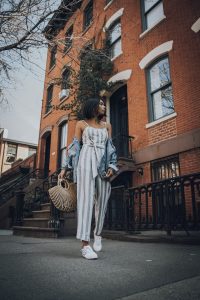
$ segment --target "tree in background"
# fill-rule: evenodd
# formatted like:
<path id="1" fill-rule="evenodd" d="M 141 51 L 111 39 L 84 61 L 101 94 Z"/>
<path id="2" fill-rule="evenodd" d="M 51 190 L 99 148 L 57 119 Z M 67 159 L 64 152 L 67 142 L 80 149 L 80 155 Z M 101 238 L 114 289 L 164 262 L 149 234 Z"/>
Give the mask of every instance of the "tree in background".
<path id="1" fill-rule="evenodd" d="M 25 66 L 27 62 L 30 62 L 30 57 L 34 49 L 38 49 L 47 45 L 48 41 L 44 37 L 43 30 L 52 17 L 56 15 L 63 18 L 69 16 L 82 1 L 78 0 L 63 0 L 59 6 L 58 0 L 1 0 L 0 3 L 0 75 L 1 79 L 0 88 L 0 104 L 6 100 L 5 91 L 14 81 L 12 74 L 20 66 Z M 62 15 L 59 13 L 62 12 Z"/>

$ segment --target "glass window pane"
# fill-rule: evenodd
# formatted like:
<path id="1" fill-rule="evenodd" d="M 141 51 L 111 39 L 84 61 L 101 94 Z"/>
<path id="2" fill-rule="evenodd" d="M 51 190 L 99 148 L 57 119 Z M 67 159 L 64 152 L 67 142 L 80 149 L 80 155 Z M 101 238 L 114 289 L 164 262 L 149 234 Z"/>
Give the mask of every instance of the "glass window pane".
<path id="1" fill-rule="evenodd" d="M 147 21 L 146 19 L 147 24 L 147 28 L 151 28 L 157 21 L 158 20 L 164 15 L 163 7 L 163 3 L 161 1 L 157 6 L 148 13 L 146 17 L 147 17 Z"/>
<path id="2" fill-rule="evenodd" d="M 112 45 L 111 50 L 111 58 L 118 56 L 122 51 L 121 44 L 121 39 L 119 40 L 114 44 Z"/>
<path id="3" fill-rule="evenodd" d="M 149 10 L 154 4 L 155 4 L 160 0 L 144 0 L 145 12 Z"/>
<path id="4" fill-rule="evenodd" d="M 174 112 L 174 108 L 172 92 L 172 88 L 171 86 L 166 89 L 159 91 L 153 94 L 153 106 L 154 116 L 154 120 L 158 119 L 166 115 L 170 114 Z"/>
<path id="5" fill-rule="evenodd" d="M 170 78 L 169 65 L 168 58 L 165 58 L 154 65 L 150 70 L 150 76 L 151 88 L 151 92 L 163 86 L 169 82 L 170 82 Z"/>
<path id="6" fill-rule="evenodd" d="M 60 149 L 62 149 L 66 147 L 67 139 L 67 123 L 65 123 L 61 128 L 60 144 Z"/>
<path id="7" fill-rule="evenodd" d="M 118 39 L 121 35 L 121 24 L 120 22 L 116 24 L 110 29 L 110 42 L 111 44 Z"/>
<path id="8" fill-rule="evenodd" d="M 61 88 L 63 89 L 67 89 L 68 88 L 68 84 L 70 72 L 69 69 L 67 69 L 63 72 L 62 77 L 62 81 Z"/>
<path id="9" fill-rule="evenodd" d="M 7 162 L 11 163 L 15 161 L 17 152 L 17 145 L 12 144 L 8 144 L 6 159 L 6 163 Z"/>

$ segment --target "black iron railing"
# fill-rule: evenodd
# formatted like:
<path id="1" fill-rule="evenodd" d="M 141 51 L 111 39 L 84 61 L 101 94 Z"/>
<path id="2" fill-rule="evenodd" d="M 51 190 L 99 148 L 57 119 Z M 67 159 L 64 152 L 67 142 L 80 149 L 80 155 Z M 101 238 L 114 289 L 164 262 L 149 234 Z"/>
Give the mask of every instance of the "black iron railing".
<path id="1" fill-rule="evenodd" d="M 128 191 L 123 184 L 120 186 L 112 187 L 111 196 L 108 203 L 107 213 L 106 213 L 104 225 L 104 229 L 113 230 L 129 230 L 129 207 L 128 205 L 129 195 Z"/>
<path id="2" fill-rule="evenodd" d="M 127 135 L 119 134 L 113 138 L 113 142 L 116 148 L 118 158 L 119 157 L 123 157 L 132 159 L 133 157 L 133 146 L 132 144 L 134 137 Z"/>
<path id="3" fill-rule="evenodd" d="M 23 176 L 19 178 L 12 184 L 4 189 L 1 190 L 0 197 L 0 205 L 4 204 L 7 201 L 11 198 L 15 196 L 15 192 L 19 190 L 22 190 L 29 185 L 31 179 L 43 178 L 43 174 L 42 170 L 38 169 L 35 169 L 35 170 L 26 175 Z"/>
<path id="4" fill-rule="evenodd" d="M 35 190 L 33 190 L 28 193 L 26 193 L 26 200 L 24 201 L 23 212 L 23 217 L 31 217 L 32 215 L 32 211 L 35 210 L 40 210 L 41 208 L 41 204 L 51 203 L 50 210 L 50 218 L 48 224 L 50 228 L 59 228 L 60 226 L 60 212 L 53 204 L 50 200 L 48 191 L 49 189 L 57 184 L 58 176 L 60 170 L 57 170 L 57 171 L 53 173 L 48 177 L 46 178 L 33 189 Z"/>
<path id="5" fill-rule="evenodd" d="M 170 235 L 172 230 L 184 230 L 188 233 L 189 230 L 196 229 L 200 229 L 200 173 L 195 173 L 150 183 L 128 189 L 123 186 L 118 186 L 113 188 L 109 202 L 105 220 L 104 229 L 113 230 L 124 230 L 128 232 L 134 232 L 142 230 L 155 229 L 163 229 Z"/>
<path id="6" fill-rule="evenodd" d="M 135 187 L 129 189 L 130 194 L 129 205 L 129 210 L 131 211 L 132 219 L 132 227 L 134 230 L 143 229 L 165 229 L 170 236 L 172 230 L 183 229 L 187 231 L 190 229 L 200 229 L 200 173 L 194 173 L 196 174 L 191 174 L 172 178 Z"/>

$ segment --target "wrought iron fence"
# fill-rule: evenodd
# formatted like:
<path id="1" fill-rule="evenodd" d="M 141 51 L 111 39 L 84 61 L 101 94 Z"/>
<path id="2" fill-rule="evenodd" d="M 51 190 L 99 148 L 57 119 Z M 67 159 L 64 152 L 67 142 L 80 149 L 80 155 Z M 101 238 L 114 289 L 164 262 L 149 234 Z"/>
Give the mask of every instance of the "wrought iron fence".
<path id="1" fill-rule="evenodd" d="M 200 173 L 186 175 L 174 177 L 172 178 L 147 184 L 129 189 L 130 195 L 129 204 L 129 208 L 132 212 L 131 213 L 133 219 L 132 223 L 132 227 L 134 230 L 143 229 L 166 229 L 167 233 L 170 234 L 172 230 L 183 229 L 187 231 L 190 229 L 200 229 Z"/>
<path id="2" fill-rule="evenodd" d="M 23 190 L 25 187 L 29 185 L 31 179 L 42 178 L 43 176 L 42 170 L 38 169 L 35 169 L 35 170 L 24 176 L 18 179 L 12 184 L 4 189 L 1 190 L 0 199 L 0 205 L 4 204 L 7 201 L 11 198 L 15 196 L 15 192 L 19 190 Z"/>
<path id="3" fill-rule="evenodd" d="M 120 186 L 112 187 L 111 196 L 108 203 L 107 213 L 106 213 L 104 225 L 104 229 L 113 230 L 128 230 L 129 228 L 129 208 L 128 204 L 129 196 L 128 191 L 123 184 Z"/>
<path id="4" fill-rule="evenodd" d="M 200 229 L 200 173 L 193 174 L 180 176 L 160 181 L 150 183 L 128 189 L 123 186 L 113 187 L 105 219 L 104 229 L 111 230 L 121 230 L 131 232 L 150 229 L 165 229 L 170 236 L 172 230 L 185 230 L 188 234 L 188 230 L 195 229 Z"/>

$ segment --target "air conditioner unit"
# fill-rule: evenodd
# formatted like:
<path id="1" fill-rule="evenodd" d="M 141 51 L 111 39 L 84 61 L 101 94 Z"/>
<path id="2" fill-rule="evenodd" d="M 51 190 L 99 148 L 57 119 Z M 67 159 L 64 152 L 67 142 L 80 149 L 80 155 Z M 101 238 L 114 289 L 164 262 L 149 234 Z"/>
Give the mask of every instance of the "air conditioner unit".
<path id="1" fill-rule="evenodd" d="M 69 96 L 69 89 L 62 89 L 59 94 L 59 99 L 68 98 Z"/>

